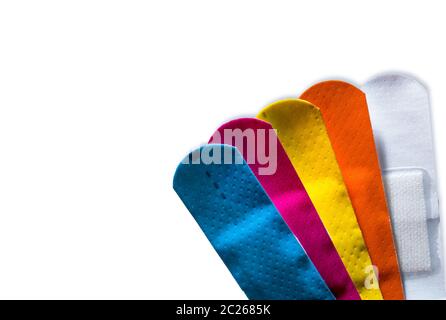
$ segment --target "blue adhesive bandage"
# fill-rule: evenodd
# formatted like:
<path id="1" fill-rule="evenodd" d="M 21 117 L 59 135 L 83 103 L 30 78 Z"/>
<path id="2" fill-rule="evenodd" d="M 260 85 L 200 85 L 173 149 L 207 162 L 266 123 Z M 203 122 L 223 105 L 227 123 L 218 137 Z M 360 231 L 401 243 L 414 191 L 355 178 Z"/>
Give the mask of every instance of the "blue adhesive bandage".
<path id="1" fill-rule="evenodd" d="M 201 228 L 217 252 L 249 299 L 334 300 L 333 296 L 316 269 L 264 191 L 236 148 L 226 145 L 214 145 L 203 146 L 189 154 L 177 168 L 174 179 L 173 187 Z"/>

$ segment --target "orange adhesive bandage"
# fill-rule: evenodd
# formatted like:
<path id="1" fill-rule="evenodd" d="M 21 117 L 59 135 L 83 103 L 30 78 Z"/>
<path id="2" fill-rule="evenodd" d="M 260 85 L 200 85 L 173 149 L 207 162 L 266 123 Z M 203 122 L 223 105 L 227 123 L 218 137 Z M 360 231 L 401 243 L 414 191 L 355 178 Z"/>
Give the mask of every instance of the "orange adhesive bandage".
<path id="1" fill-rule="evenodd" d="M 385 300 L 404 299 L 404 295 L 387 204 L 382 180 L 380 167 L 374 141 L 365 94 L 360 90 L 352 85 L 341 81 L 326 81 L 315 85 L 302 94 L 300 98 L 309 102 L 320 108 L 327 130 L 334 151 L 346 185 L 373 264 L 378 268 L 379 285 Z"/>

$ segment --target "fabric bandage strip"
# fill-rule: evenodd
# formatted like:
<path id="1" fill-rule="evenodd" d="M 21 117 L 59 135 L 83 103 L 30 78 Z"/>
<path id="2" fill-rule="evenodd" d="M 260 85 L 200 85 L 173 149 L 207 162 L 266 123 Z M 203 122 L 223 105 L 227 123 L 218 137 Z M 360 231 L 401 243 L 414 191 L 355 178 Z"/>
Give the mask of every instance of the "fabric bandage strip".
<path id="1" fill-rule="evenodd" d="M 443 247 L 441 241 L 441 233 L 437 189 L 437 179 L 434 148 L 432 133 L 429 98 L 428 90 L 417 80 L 409 76 L 394 74 L 388 74 L 375 77 L 367 82 L 362 88 L 366 94 L 376 144 L 382 168 L 399 260 L 401 265 L 405 293 L 407 299 L 424 299 L 443 298 L 446 294 L 444 285 L 443 262 Z"/>
<path id="2" fill-rule="evenodd" d="M 362 299 L 369 300 L 375 299 L 381 300 L 382 296 L 374 269 L 358 223 L 334 153 L 328 137 L 321 113 L 315 106 L 305 101 L 297 99 L 289 99 L 274 103 L 261 111 L 257 117 L 270 123 L 277 131 L 277 135 L 293 165 L 317 211 Z"/>
<path id="3" fill-rule="evenodd" d="M 334 300 L 333 296 L 313 264 L 268 197 L 237 149 L 231 146 L 214 144 L 205 146 L 192 152 L 178 167 L 173 182 L 174 188 L 242 289 L 249 299 L 313 299 Z"/>
<path id="4" fill-rule="evenodd" d="M 387 205 L 380 167 L 377 154 L 365 95 L 361 90 L 350 84 L 342 81 L 325 81 L 311 87 L 301 95 L 301 99 L 308 101 L 320 109 L 334 151 L 360 227 L 373 264 L 378 270 L 379 287 L 385 300 L 404 300 L 404 295 L 392 230 L 389 212 Z"/>
<path id="5" fill-rule="evenodd" d="M 269 123 L 253 118 L 241 118 L 226 123 L 220 127 L 210 139 L 209 143 L 221 143 L 236 146 L 271 200 L 287 224 L 298 240 L 336 298 L 340 300 L 360 300 L 359 295 L 315 209 L 291 163 L 277 137 L 276 133 Z M 268 163 L 263 159 L 268 154 Z M 272 170 L 266 170 L 267 166 Z"/>

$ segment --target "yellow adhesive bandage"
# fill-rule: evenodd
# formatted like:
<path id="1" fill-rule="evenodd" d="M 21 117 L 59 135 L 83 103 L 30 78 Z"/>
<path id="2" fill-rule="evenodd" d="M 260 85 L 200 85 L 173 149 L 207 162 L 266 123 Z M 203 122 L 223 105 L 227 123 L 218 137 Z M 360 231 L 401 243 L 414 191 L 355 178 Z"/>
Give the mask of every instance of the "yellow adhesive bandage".
<path id="1" fill-rule="evenodd" d="M 306 101 L 298 99 L 289 99 L 274 103 L 262 110 L 256 117 L 270 123 L 277 131 L 278 136 L 284 148 L 314 205 L 362 299 L 367 300 L 381 300 L 382 296 L 374 269 L 351 203 L 345 184 L 333 150 L 319 109 Z"/>

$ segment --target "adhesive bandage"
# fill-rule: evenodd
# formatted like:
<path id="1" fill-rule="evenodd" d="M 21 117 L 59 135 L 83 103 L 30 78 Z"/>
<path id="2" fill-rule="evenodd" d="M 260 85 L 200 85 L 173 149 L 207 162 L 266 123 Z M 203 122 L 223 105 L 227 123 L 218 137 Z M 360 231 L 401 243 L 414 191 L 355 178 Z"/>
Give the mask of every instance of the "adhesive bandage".
<path id="1" fill-rule="evenodd" d="M 376 77 L 368 81 L 362 88 L 366 94 L 376 144 L 380 159 L 391 216 L 399 260 L 402 271 L 406 299 L 427 299 L 444 297 L 443 250 L 441 243 L 435 161 L 430 114 L 429 95 L 427 89 L 412 77 L 395 74 L 389 74 Z"/>
<path id="2" fill-rule="evenodd" d="M 269 123 L 253 118 L 241 118 L 224 123 L 214 134 L 209 143 L 222 143 L 236 146 L 243 156 L 245 160 L 284 220 L 297 238 L 333 294 L 339 300 L 360 300 L 359 295 L 308 195 L 277 137 L 276 133 Z M 277 161 L 274 165 L 262 160 L 262 158 Z M 274 173 L 261 169 L 266 167 L 275 168 Z"/>
<path id="3" fill-rule="evenodd" d="M 274 103 L 261 111 L 257 117 L 270 123 L 277 131 L 277 135 L 293 165 L 329 234 L 342 260 L 362 299 L 368 300 L 375 299 L 382 299 L 381 293 L 375 272 L 360 229 L 334 153 L 319 109 L 308 102 L 297 99 L 289 99 Z"/>
<path id="4" fill-rule="evenodd" d="M 307 100 L 320 109 L 327 131 L 347 188 L 360 227 L 373 264 L 378 270 L 380 289 L 385 300 L 403 300 L 404 296 L 402 284 L 393 236 L 391 223 L 377 154 L 365 95 L 361 90 L 350 84 L 342 81 L 325 81 L 311 87 L 301 95 L 301 99 Z"/>
<path id="5" fill-rule="evenodd" d="M 211 144 L 196 150 L 187 156 L 178 167 L 173 182 L 174 188 L 242 289 L 249 299 L 316 299 L 332 300 L 334 297 L 309 258 L 278 212 L 237 149 L 231 146 L 216 144 Z"/>

